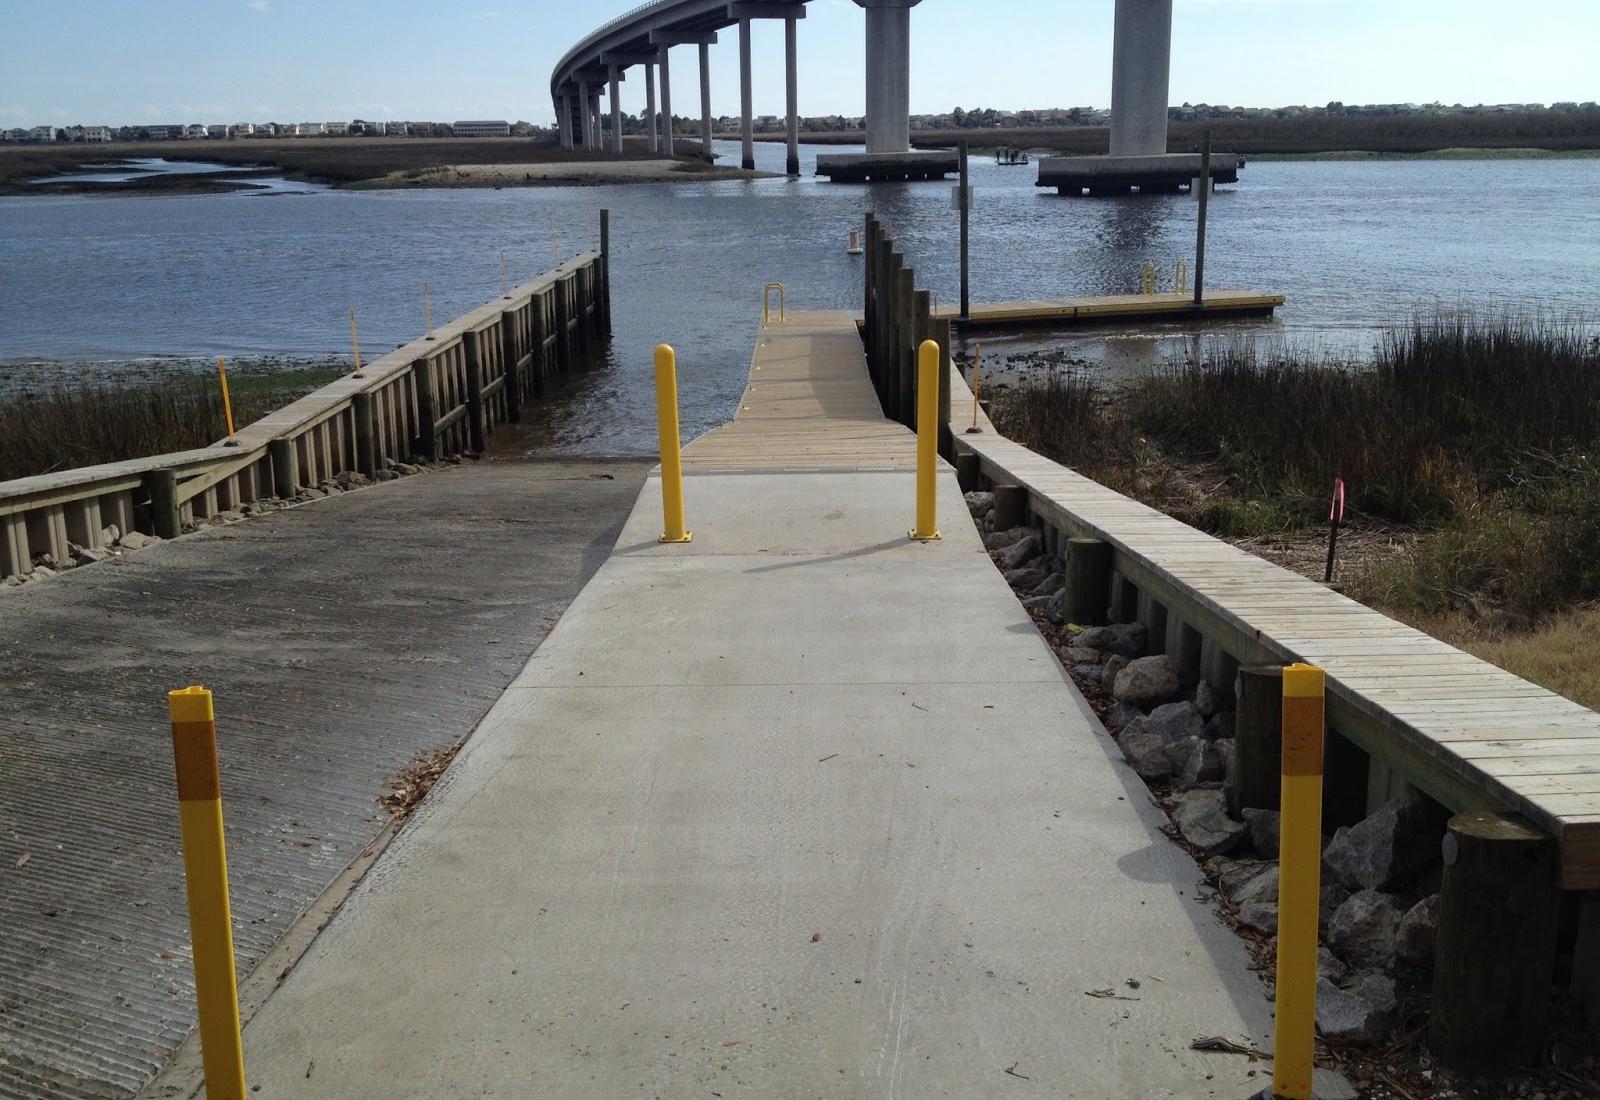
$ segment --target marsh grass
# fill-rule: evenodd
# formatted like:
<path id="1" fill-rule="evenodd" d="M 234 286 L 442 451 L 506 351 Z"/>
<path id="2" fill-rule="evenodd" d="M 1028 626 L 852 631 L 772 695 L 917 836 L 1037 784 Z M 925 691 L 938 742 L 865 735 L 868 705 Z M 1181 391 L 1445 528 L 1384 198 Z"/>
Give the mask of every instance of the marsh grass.
<path id="1" fill-rule="evenodd" d="M 78 385 L 57 381 L 0 399 L 0 481 L 60 470 L 207 446 L 227 434 L 219 384 L 214 376 L 182 372 L 145 377 L 125 385 L 103 382 Z M 236 425 L 243 426 L 337 378 L 343 370 L 333 365 L 266 371 L 230 370 L 230 386 Z"/>

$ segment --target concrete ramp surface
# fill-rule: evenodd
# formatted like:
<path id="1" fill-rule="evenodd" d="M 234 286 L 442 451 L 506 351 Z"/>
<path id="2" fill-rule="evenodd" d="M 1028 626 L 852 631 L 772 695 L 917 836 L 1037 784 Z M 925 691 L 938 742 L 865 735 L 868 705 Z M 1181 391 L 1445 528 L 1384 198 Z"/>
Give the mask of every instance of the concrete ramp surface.
<path id="1" fill-rule="evenodd" d="M 940 476 L 942 542 L 912 543 L 913 471 L 838 453 L 803 473 L 732 469 L 731 451 L 686 480 L 692 545 L 662 547 L 659 482 L 648 482 L 614 552 L 491 712 L 440 785 L 245 1033 L 250 1079 L 264 1097 L 1240 1097 L 1263 1080 L 1245 1058 L 1189 1050 L 1202 1035 L 1263 1043 L 1267 1004 L 1241 945 L 1194 896 L 1199 870 L 1158 832 L 1163 817 L 1125 766 L 982 548 L 949 470 Z M 785 363 L 784 397 L 803 419 L 791 339 L 820 359 L 861 354 L 841 317 L 796 315 L 764 331 L 756 362 Z M 899 428 L 872 446 L 910 453 L 913 437 Z M 832 391 L 825 403 L 852 433 L 860 428 Z M 754 381 L 742 409 L 759 411 L 760 387 Z"/>

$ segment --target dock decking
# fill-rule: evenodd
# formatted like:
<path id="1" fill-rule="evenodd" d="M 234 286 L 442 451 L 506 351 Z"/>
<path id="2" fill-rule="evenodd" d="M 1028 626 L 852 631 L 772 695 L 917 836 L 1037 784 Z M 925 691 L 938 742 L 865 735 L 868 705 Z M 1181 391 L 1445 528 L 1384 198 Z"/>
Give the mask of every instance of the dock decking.
<path id="1" fill-rule="evenodd" d="M 1028 300 L 971 305 L 969 320 L 959 320 L 959 309 L 947 306 L 937 311 L 936 316 L 949 318 L 962 330 L 1002 326 L 1048 325 L 1057 327 L 1142 320 L 1175 320 L 1200 316 L 1233 315 L 1238 316 L 1269 315 L 1286 301 L 1282 295 L 1232 290 L 1205 291 L 1203 309 L 1196 310 L 1191 293 L 1166 293 Z"/>
<path id="2" fill-rule="evenodd" d="M 963 434 L 972 417 L 971 392 L 952 367 L 952 423 L 958 448 L 977 453 L 992 479 L 1028 488 L 1035 512 L 1054 518 L 1072 532 L 1111 542 L 1121 571 L 1202 634 L 1222 642 L 1243 661 L 1314 663 L 1328 672 L 1329 724 L 1420 788 L 1455 810 L 1490 809 L 1519 811 L 1561 842 L 1564 888 L 1571 890 L 1600 890 L 1600 715 L 1309 580 L 1194 529 L 1002 437 L 980 412 L 981 434 Z"/>

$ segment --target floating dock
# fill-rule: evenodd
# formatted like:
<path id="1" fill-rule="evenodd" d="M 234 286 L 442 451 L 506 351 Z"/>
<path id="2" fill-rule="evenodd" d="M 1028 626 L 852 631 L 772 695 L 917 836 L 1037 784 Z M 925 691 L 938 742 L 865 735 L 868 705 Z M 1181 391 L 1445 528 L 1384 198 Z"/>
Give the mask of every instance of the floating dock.
<path id="1" fill-rule="evenodd" d="M 954 151 L 910 151 L 895 153 L 868 153 L 820 154 L 817 159 L 816 175 L 828 177 L 832 182 L 881 182 L 940 179 L 960 171 L 960 155 Z"/>
<path id="2" fill-rule="evenodd" d="M 1201 174 L 1202 155 L 1193 153 L 1134 156 L 1050 157 L 1041 159 L 1036 187 L 1056 187 L 1062 196 L 1080 196 L 1086 192 L 1092 196 L 1127 194 L 1135 190 L 1142 194 L 1173 194 L 1192 189 L 1193 183 Z M 1213 183 L 1236 183 L 1244 159 L 1236 153 L 1212 155 L 1210 173 Z"/>
<path id="3" fill-rule="evenodd" d="M 1269 316 L 1286 301 L 1283 295 L 1231 290 L 1205 291 L 1202 307 L 1197 307 L 1192 293 L 1133 294 L 1108 296 L 1017 301 L 972 305 L 969 318 L 962 320 L 956 307 L 943 307 L 936 314 L 951 319 L 960 330 L 1004 326 L 1049 325 L 1058 327 L 1146 320 L 1178 320 L 1195 317 L 1236 316 Z"/>

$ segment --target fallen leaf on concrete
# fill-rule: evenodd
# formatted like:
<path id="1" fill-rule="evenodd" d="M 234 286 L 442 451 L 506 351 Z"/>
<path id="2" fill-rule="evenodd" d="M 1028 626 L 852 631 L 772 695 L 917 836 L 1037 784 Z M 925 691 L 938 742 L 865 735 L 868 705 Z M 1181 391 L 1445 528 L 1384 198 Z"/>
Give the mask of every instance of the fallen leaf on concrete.
<path id="1" fill-rule="evenodd" d="M 1222 1037 L 1200 1037 L 1191 1042 L 1190 1049 L 1202 1051 L 1245 1055 L 1252 1060 L 1269 1058 L 1269 1055 L 1253 1046 Z"/>
<path id="2" fill-rule="evenodd" d="M 1125 1001 L 1137 1001 L 1141 998 L 1133 997 L 1128 997 L 1120 995 L 1112 988 L 1106 988 L 1104 989 L 1084 991 L 1086 995 L 1097 998 Z"/>
<path id="3" fill-rule="evenodd" d="M 1021 1074 L 1016 1072 L 1016 1067 L 1019 1063 L 1014 1061 L 1011 1066 L 1005 1068 L 1003 1072 L 1008 1075 L 1024 1080 L 1031 1080 L 1031 1077 Z"/>
<path id="4" fill-rule="evenodd" d="M 737 1040 L 725 1040 L 722 1045 L 726 1048 L 730 1048 L 739 1045 L 741 1041 Z"/>
<path id="5" fill-rule="evenodd" d="M 15 862 L 15 870 L 21 870 L 31 859 L 31 853 L 25 853 Z"/>

